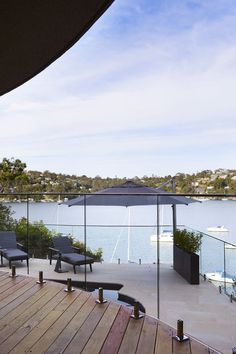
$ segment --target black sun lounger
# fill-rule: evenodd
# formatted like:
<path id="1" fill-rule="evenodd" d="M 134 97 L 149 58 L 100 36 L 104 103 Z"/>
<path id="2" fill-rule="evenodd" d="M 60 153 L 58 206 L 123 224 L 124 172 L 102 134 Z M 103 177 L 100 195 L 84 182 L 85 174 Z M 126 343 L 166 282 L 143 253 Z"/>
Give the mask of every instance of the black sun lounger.
<path id="1" fill-rule="evenodd" d="M 3 257 L 7 259 L 9 262 L 9 268 L 11 268 L 12 262 L 12 261 L 16 261 L 20 260 L 21 261 L 26 260 L 28 273 L 29 273 L 29 258 L 28 254 L 21 249 L 18 248 L 23 248 L 22 244 L 17 243 L 16 236 L 15 232 L 11 231 L 0 231 L 0 244 L 1 262 L 1 266 L 3 266 Z"/>
<path id="2" fill-rule="evenodd" d="M 77 253 L 75 251 L 80 252 L 78 248 L 72 246 L 70 239 L 66 236 L 57 236 L 52 238 L 53 243 L 53 247 L 48 248 L 50 252 L 49 254 L 50 266 L 52 263 L 52 258 L 57 258 L 57 261 L 55 269 L 56 272 L 61 272 L 61 261 L 68 263 L 72 265 L 73 265 L 74 272 L 76 275 L 76 271 L 75 266 L 85 265 L 89 264 L 91 273 L 92 271 L 92 263 L 95 263 L 94 262 L 93 258 Z"/>

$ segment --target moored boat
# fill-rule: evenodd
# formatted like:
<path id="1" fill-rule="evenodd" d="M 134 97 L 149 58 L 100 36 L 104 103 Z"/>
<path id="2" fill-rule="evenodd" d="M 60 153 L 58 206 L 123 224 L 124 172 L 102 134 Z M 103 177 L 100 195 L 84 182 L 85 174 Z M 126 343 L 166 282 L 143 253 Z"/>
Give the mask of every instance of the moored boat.
<path id="1" fill-rule="evenodd" d="M 219 282 L 224 282 L 232 284 L 235 284 L 236 282 L 236 276 L 231 275 L 226 273 L 227 272 L 219 271 L 215 271 L 217 272 L 207 273 L 205 275 L 208 280 Z"/>
<path id="2" fill-rule="evenodd" d="M 212 232 L 228 232 L 229 230 L 224 226 L 218 226 L 214 227 L 209 227 L 208 226 L 207 231 Z"/>
<path id="3" fill-rule="evenodd" d="M 162 230 L 164 231 L 159 234 L 159 242 L 173 242 L 173 234 L 172 232 L 167 230 Z M 158 237 L 155 233 L 153 236 L 152 234 L 150 238 L 151 242 L 156 242 L 158 241 Z"/>

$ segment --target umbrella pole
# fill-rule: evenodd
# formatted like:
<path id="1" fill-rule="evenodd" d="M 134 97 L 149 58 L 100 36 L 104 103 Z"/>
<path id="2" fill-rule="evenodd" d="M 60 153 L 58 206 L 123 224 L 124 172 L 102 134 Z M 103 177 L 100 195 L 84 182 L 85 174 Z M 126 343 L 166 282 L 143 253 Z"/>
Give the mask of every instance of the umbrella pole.
<path id="1" fill-rule="evenodd" d="M 86 259 L 87 243 L 87 237 L 86 233 L 87 229 L 86 224 L 86 195 L 84 195 L 84 243 L 85 253 L 84 251 L 85 257 L 85 262 L 86 263 Z M 85 268 L 84 266 L 85 271 L 84 275 L 85 275 L 84 279 L 85 283 L 85 290 L 87 290 L 87 269 L 86 264 L 85 264 Z"/>
<path id="2" fill-rule="evenodd" d="M 175 232 L 177 228 L 176 213 L 176 205 L 174 204 L 172 205 L 173 213 L 173 233 Z M 173 193 L 176 193 L 176 182 L 175 175 L 172 180 L 172 189 Z"/>
<path id="3" fill-rule="evenodd" d="M 156 216 L 156 220 L 157 226 L 156 224 L 157 230 L 157 318 L 160 318 L 160 248 L 159 239 L 160 229 L 159 231 L 160 224 L 159 205 L 159 198 L 157 195 Z"/>
<path id="4" fill-rule="evenodd" d="M 129 206 L 128 208 L 128 241 L 127 254 L 128 262 L 130 262 L 130 235 L 131 231 L 130 228 L 131 212 Z"/>

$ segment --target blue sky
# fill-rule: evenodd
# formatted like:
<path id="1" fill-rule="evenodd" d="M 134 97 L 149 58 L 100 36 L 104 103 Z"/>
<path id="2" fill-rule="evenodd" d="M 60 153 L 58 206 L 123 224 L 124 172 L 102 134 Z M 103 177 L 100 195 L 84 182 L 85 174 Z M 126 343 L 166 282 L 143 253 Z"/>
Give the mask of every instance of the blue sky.
<path id="1" fill-rule="evenodd" d="M 158 0 L 116 0 L 108 10 L 83 37 L 79 42 L 48 68 L 24 85 L 1 97 L 0 104 L 0 119 L 1 158 L 9 157 L 19 158 L 26 163 L 28 169 L 91 176 L 127 177 L 156 175 L 163 176 L 180 172 L 193 173 L 206 169 L 235 168 L 236 134 L 236 4 L 235 0 Z"/>

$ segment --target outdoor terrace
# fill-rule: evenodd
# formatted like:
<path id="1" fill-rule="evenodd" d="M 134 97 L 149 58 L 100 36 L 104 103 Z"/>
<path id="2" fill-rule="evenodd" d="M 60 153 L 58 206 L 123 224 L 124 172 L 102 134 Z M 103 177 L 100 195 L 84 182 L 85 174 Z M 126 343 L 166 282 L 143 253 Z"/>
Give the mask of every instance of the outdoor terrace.
<path id="1" fill-rule="evenodd" d="M 54 203 L 54 218 L 51 212 L 51 203 L 31 203 L 28 195 L 24 203 L 17 203 L 23 210 L 28 221 L 32 223 L 36 220 L 43 220 L 43 210 L 47 209 L 47 221 L 45 225 L 55 232 L 66 234 L 81 235 L 87 247 L 93 246 L 93 241 L 101 241 L 101 236 L 105 236 L 106 243 L 110 242 L 110 235 L 116 238 L 117 230 L 125 229 L 126 238 L 120 241 L 124 246 L 120 253 L 113 257 L 113 263 L 104 262 L 93 264 L 93 273 L 81 266 L 78 274 L 74 275 L 72 271 L 72 266 L 63 263 L 63 270 L 68 270 L 68 273 L 54 273 L 55 262 L 50 266 L 48 260 L 30 258 L 30 276 L 37 277 L 39 271 L 44 271 L 44 278 L 62 280 L 66 282 L 67 278 L 81 282 L 93 282 L 100 286 L 110 283 L 121 284 L 120 294 L 127 295 L 139 301 L 144 307 L 148 316 L 157 317 L 166 324 L 176 329 L 177 319 L 183 319 L 185 332 L 201 341 L 211 348 L 216 348 L 224 354 L 231 353 L 236 341 L 234 328 L 235 316 L 235 304 L 224 292 L 235 293 L 232 287 L 228 288 L 225 283 L 221 294 L 218 287 L 200 277 L 200 285 L 190 285 L 172 269 L 173 259 L 169 257 L 167 262 L 163 262 L 161 245 L 156 244 L 154 260 L 148 263 L 142 258 L 142 264 L 138 264 L 139 258 L 127 263 L 127 251 L 126 242 L 128 229 L 131 233 L 131 243 L 128 248 L 132 256 L 132 247 L 138 245 L 140 255 L 144 250 L 139 244 L 141 233 L 145 232 L 144 238 L 150 247 L 150 235 L 153 227 L 148 224 L 140 225 L 119 225 L 91 224 L 88 219 L 90 207 L 86 208 L 72 208 Z M 200 270 L 201 274 L 218 269 L 228 271 L 235 275 L 235 264 L 234 249 L 227 249 L 228 243 L 201 232 L 203 239 L 200 255 Z M 62 212 L 60 208 L 66 208 L 66 220 L 73 209 L 76 215 L 76 224 L 62 223 Z M 29 254 L 34 255 L 34 249 L 31 248 L 34 235 L 29 232 L 27 236 Z M 214 220 L 220 221 L 219 216 L 208 212 L 208 226 L 214 225 Z M 25 264 L 17 263 L 17 274 L 26 275 L 26 268 Z M 191 208 L 198 216 L 202 217 L 199 211 L 205 204 L 195 203 Z M 82 222 L 85 214 L 88 222 Z M 157 217 L 155 229 L 160 221 Z M 161 262 L 158 269 L 159 254 Z M 191 219 L 189 211 L 187 220 Z M 183 207 L 190 211 L 190 207 Z M 213 256 L 209 259 L 209 252 Z M 99 220 L 102 215 L 97 215 Z M 108 214 L 106 210 L 106 220 Z M 170 245 L 170 250 L 174 247 Z M 118 264 L 118 259 L 122 261 Z"/>
<path id="2" fill-rule="evenodd" d="M 48 281 L 42 284 L 36 284 L 37 277 L 22 275 L 15 277 L 10 277 L 8 272 L 0 272 L 0 353 L 24 353 L 28 352 L 37 353 L 104 353 L 119 353 L 162 354 L 166 353 L 201 354 L 201 353 L 216 354 L 221 352 L 215 350 L 191 337 L 187 341 L 179 342 L 175 339 L 176 330 L 160 320 L 147 315 L 137 320 L 130 317 L 132 313 L 131 307 L 124 306 L 111 301 L 101 304 L 95 303 L 96 295 L 77 289 L 72 292 L 65 292 L 66 285 Z M 44 269 L 48 276 L 54 276 L 46 262 L 32 260 L 30 267 L 31 273 L 36 275 L 39 267 Z M 104 272 L 103 265 L 97 265 L 92 279 L 97 280 L 100 272 Z M 17 269 L 19 273 L 24 273 L 25 268 L 21 265 Z M 121 279 L 121 274 L 116 273 L 115 280 Z M 144 269 L 140 273 L 147 271 L 147 267 L 139 266 Z M 66 273 L 72 277 L 78 278 L 78 276 Z M 106 272 L 108 277 L 109 270 L 106 266 Z M 114 267 L 111 272 L 114 273 Z"/>
<path id="3" fill-rule="evenodd" d="M 231 354 L 236 341 L 235 323 L 236 313 L 236 306 L 235 302 L 230 302 L 229 297 L 222 293 L 220 294 L 217 287 L 213 286 L 210 282 L 205 281 L 201 276 L 200 285 L 190 285 L 174 271 L 171 265 L 160 264 L 160 320 L 172 328 L 169 333 L 175 333 L 178 318 L 184 320 L 184 332 L 206 345 L 206 348 L 215 348 L 221 352 L 227 354 Z M 88 284 L 93 282 L 102 286 L 106 283 L 122 284 L 122 286 L 118 293 L 131 296 L 137 300 L 145 307 L 147 315 L 156 318 L 157 310 L 157 304 L 156 265 L 136 264 L 117 264 L 95 263 L 93 269 L 92 273 L 88 270 L 86 275 Z M 39 271 L 43 271 L 44 278 L 54 280 L 62 280 L 66 283 L 67 279 L 70 278 L 74 281 L 84 282 L 84 266 L 80 267 L 78 272 L 75 275 L 71 265 L 62 262 L 62 268 L 67 273 L 57 273 L 54 271 L 55 260 L 50 267 L 49 260 L 30 259 L 30 277 L 38 278 Z M 27 275 L 27 270 L 23 263 L 17 262 L 16 267 L 18 274 Z M 213 353 L 213 351 L 206 349 L 202 353 Z M 113 302 L 115 298 L 112 291 L 111 298 Z M 127 305 L 125 307 L 130 310 L 133 306 Z M 156 352 L 159 353 L 167 353 L 172 352 L 167 350 L 166 352 Z M 10 272 L 9 268 L 2 268 L 5 270 Z M 179 348 L 176 352 L 183 353 Z M 93 295 L 97 297 L 97 291 Z"/>

